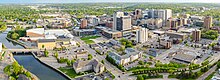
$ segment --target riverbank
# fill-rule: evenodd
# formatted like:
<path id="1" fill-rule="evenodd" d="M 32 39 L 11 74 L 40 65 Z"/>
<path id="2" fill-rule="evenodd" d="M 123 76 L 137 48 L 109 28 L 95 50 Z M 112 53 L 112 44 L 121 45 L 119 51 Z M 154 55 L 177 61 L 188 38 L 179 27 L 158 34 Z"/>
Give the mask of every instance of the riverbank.
<path id="1" fill-rule="evenodd" d="M 13 62 L 17 62 L 14 58 L 12 53 L 8 52 L 4 52 L 3 54 L 4 54 L 2 61 L 0 61 L 1 66 L 0 67 L 0 79 L 8 80 L 8 74 L 7 76 L 4 72 L 4 68 L 9 65 L 12 65 Z M 37 76 L 30 72 L 32 78 L 32 80 L 40 80 Z M 29 73 L 29 71 L 24 68 L 22 69 L 26 72 L 27 70 Z"/>
<path id="2" fill-rule="evenodd" d="M 7 37 L 6 38 L 6 39 L 17 44 L 18 44 L 27 49 L 29 48 L 31 47 L 29 47 L 23 43 L 20 42 Z"/>
<path id="3" fill-rule="evenodd" d="M 49 64 L 42 60 L 33 53 L 32 54 L 36 60 L 37 60 L 41 63 L 50 68 L 54 70 L 69 80 L 71 80 L 71 78 L 67 75 L 61 71 L 57 68 Z"/>

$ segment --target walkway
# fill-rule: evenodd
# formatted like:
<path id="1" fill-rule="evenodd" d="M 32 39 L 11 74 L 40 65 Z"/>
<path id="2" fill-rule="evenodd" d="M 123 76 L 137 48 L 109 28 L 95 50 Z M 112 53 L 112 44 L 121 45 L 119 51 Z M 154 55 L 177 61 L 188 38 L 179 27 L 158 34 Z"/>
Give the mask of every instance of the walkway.
<path id="1" fill-rule="evenodd" d="M 16 52 L 27 52 L 40 51 L 39 49 L 2 49 L 3 51 Z"/>
<path id="2" fill-rule="evenodd" d="M 214 66 L 206 72 L 203 74 L 198 78 L 196 79 L 199 80 L 205 80 L 206 76 L 207 77 L 216 70 L 217 66 L 216 64 L 215 66 Z"/>

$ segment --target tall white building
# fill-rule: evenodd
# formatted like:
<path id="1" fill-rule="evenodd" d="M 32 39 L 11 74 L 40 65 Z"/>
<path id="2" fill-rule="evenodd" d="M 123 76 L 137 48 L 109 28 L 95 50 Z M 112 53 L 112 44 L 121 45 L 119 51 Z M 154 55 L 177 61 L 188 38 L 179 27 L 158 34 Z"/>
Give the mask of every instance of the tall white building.
<path id="1" fill-rule="evenodd" d="M 146 28 L 142 28 L 136 31 L 136 41 L 140 43 L 145 43 L 148 39 L 148 29 Z"/>
<path id="2" fill-rule="evenodd" d="M 163 10 L 165 9 L 160 9 L 156 10 L 154 9 L 150 9 L 152 10 L 147 10 L 148 12 L 148 18 L 159 18 L 165 21 L 166 19 L 167 21 L 167 19 L 172 17 L 172 10 L 168 9 Z M 145 13 L 146 13 L 146 12 L 145 11 Z"/>
<path id="3" fill-rule="evenodd" d="M 124 12 L 118 11 L 119 12 L 114 12 L 113 17 L 113 28 L 111 29 L 116 30 L 117 28 L 117 18 L 119 18 L 123 16 L 124 16 Z"/>

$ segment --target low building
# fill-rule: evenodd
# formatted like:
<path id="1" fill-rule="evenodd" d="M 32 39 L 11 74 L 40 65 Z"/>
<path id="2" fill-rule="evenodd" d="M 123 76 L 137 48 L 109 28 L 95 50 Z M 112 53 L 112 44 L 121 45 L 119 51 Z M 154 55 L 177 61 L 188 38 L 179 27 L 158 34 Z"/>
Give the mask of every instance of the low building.
<path id="1" fill-rule="evenodd" d="M 122 32 L 118 31 L 108 30 L 104 30 L 103 28 L 102 33 L 102 35 L 108 38 L 121 38 L 122 36 Z"/>
<path id="2" fill-rule="evenodd" d="M 40 39 L 37 41 L 37 45 L 38 49 L 54 49 L 56 46 L 56 40 L 54 39 Z"/>
<path id="3" fill-rule="evenodd" d="M 160 43 L 158 43 L 166 49 L 170 49 L 172 46 L 172 42 L 169 40 L 160 40 Z"/>
<path id="4" fill-rule="evenodd" d="M 74 69 L 76 73 L 87 71 L 93 70 L 95 73 L 100 73 L 104 72 L 105 68 L 103 64 L 99 62 L 95 59 L 91 60 L 82 61 L 84 60 L 78 60 L 74 63 L 73 64 L 73 69 Z"/>
<path id="5" fill-rule="evenodd" d="M 84 36 L 93 35 L 97 32 L 96 31 L 95 29 L 73 29 L 73 34 L 77 36 Z"/>
<path id="6" fill-rule="evenodd" d="M 184 64 L 189 64 L 194 62 L 196 58 L 195 56 L 190 55 L 182 53 L 176 52 L 178 53 L 174 54 L 174 56 L 172 60 L 170 61 L 179 63 Z"/>
<path id="7" fill-rule="evenodd" d="M 108 55 L 115 60 L 116 64 L 121 65 L 125 65 L 129 63 L 130 62 L 132 62 L 142 57 L 142 52 L 136 50 L 132 48 L 126 48 L 124 52 L 125 54 L 120 55 L 119 53 L 113 52 L 109 52 L 109 54 Z"/>
<path id="8" fill-rule="evenodd" d="M 32 29 L 26 30 L 26 36 L 31 37 L 44 37 L 44 32 L 45 34 L 44 29 L 45 28 L 34 28 L 36 29 Z"/>
<path id="9" fill-rule="evenodd" d="M 156 49 L 152 48 L 151 47 L 148 53 L 150 55 L 154 57 L 157 57 L 158 55 L 158 51 Z"/>
<path id="10" fill-rule="evenodd" d="M 187 34 L 183 33 L 171 32 L 166 32 L 164 33 L 168 36 L 170 36 L 170 38 L 175 38 L 185 40 L 187 38 Z"/>

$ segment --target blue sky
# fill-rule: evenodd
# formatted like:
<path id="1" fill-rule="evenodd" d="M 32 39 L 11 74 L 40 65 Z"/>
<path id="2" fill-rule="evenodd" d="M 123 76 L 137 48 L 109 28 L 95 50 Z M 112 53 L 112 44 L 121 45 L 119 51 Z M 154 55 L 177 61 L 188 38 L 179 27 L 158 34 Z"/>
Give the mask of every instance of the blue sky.
<path id="1" fill-rule="evenodd" d="M 175 2 L 181 2 L 179 3 L 184 2 L 195 2 L 210 3 L 220 3 L 220 0 L 0 0 L 0 3 L 81 3 L 96 2 L 173 2 L 177 3 Z"/>

